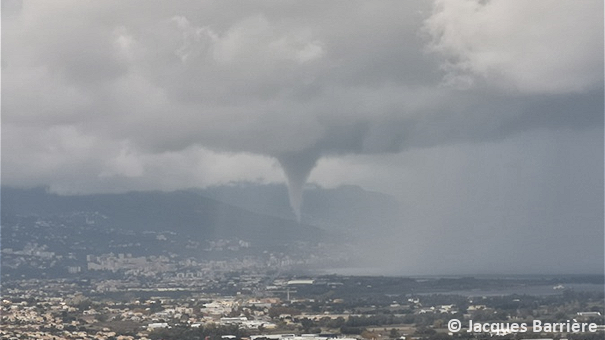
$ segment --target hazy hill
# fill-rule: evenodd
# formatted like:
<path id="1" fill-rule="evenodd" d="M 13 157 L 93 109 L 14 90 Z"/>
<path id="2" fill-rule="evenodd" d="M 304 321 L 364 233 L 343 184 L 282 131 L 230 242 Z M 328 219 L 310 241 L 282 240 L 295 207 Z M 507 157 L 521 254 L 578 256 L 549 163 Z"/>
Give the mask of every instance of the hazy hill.
<path id="1" fill-rule="evenodd" d="M 145 230 L 171 230 L 191 239 L 201 239 L 240 238 L 266 244 L 293 241 L 316 241 L 327 235 L 320 229 L 306 224 L 300 224 L 290 219 L 269 216 L 224 203 L 191 191 L 161 192 L 133 192 L 121 194 L 104 194 L 64 196 L 49 193 L 42 188 L 28 190 L 2 187 L 1 200 L 3 218 L 12 215 L 63 215 L 78 212 L 97 212 L 108 217 L 107 224 L 116 229 Z"/>
<path id="2" fill-rule="evenodd" d="M 241 238 L 264 243 L 276 243 L 290 241 L 315 241 L 345 235 L 363 237 L 365 232 L 378 233 L 383 226 L 396 225 L 399 205 L 395 199 L 388 195 L 368 191 L 356 186 L 345 186 L 329 189 L 310 185 L 305 188 L 302 212 L 302 224 L 298 224 L 289 205 L 286 185 L 279 184 L 264 184 L 238 183 L 207 188 L 170 192 L 132 192 L 120 194 L 104 194 L 63 196 L 49 193 L 43 188 L 29 189 L 2 188 L 1 195 L 2 213 L 4 217 L 11 215 L 55 215 L 79 212 L 97 212 L 108 217 L 107 223 L 113 228 L 138 231 L 149 230 L 157 231 L 170 230 L 195 239 Z"/>

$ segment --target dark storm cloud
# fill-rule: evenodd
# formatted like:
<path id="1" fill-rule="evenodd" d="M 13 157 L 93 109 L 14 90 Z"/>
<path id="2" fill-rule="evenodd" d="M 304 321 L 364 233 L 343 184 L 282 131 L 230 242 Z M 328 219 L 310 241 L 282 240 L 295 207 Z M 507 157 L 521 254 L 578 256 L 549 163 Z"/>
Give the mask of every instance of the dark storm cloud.
<path id="1" fill-rule="evenodd" d="M 6 91 L 10 98 L 5 108 L 5 123 L 34 125 L 42 118 L 48 124 L 73 124 L 86 134 L 128 140 L 148 151 L 180 150 L 197 143 L 218 150 L 247 151 L 271 155 L 315 148 L 327 153 L 370 152 L 393 152 L 409 146 L 449 143 L 448 137 L 478 139 L 510 126 L 522 128 L 526 120 L 537 126 L 552 125 L 552 116 L 545 112 L 551 108 L 583 106 L 582 114 L 597 117 L 601 107 L 571 86 L 566 98 L 555 96 L 567 90 L 558 87 L 556 95 L 551 94 L 550 85 L 533 84 L 539 97 L 527 99 L 523 91 L 501 91 L 498 79 L 476 77 L 486 89 L 471 88 L 464 91 L 437 85 L 443 75 L 439 53 L 429 53 L 428 45 L 446 55 L 454 53 L 466 69 L 465 79 L 472 75 L 475 49 L 459 50 L 447 35 L 457 12 L 448 13 L 448 4 L 437 7 L 432 14 L 426 4 L 417 2 L 379 4 L 360 2 L 346 9 L 333 3 L 314 10 L 295 11 L 269 5 L 228 11 L 232 3 L 200 3 L 154 4 L 142 10 L 132 3 L 25 4 L 19 17 L 7 20 L 9 29 L 5 39 Z M 597 45 L 575 52 L 581 62 L 585 54 L 603 54 Z M 48 96 L 50 91 L 56 92 L 42 104 L 32 96 Z M 603 89 L 589 79 L 584 87 Z M 505 69 L 500 77 L 517 81 Z M 567 34 L 568 39 L 577 39 L 580 30 Z M 505 67 L 508 61 L 496 62 L 491 68 Z M 488 62 L 479 60 L 477 68 L 491 66 Z M 565 117 L 554 115 L 560 123 L 567 123 Z M 475 44 L 470 36 L 463 46 Z M 603 64 L 589 65 L 596 72 Z M 570 125 L 577 125 L 577 119 L 569 119 Z"/>

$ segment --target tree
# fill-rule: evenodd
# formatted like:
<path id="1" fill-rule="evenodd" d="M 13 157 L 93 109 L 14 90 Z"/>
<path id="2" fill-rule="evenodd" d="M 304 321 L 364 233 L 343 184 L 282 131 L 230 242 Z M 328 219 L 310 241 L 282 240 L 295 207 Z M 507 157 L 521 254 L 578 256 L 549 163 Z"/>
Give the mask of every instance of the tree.
<path id="1" fill-rule="evenodd" d="M 302 330 L 306 333 L 308 333 L 310 328 L 316 327 L 316 325 L 314 321 L 310 319 L 306 318 L 304 318 L 300 321 L 302 328 Z"/>
<path id="2" fill-rule="evenodd" d="M 366 339 L 374 339 L 378 338 L 378 335 L 375 333 L 365 330 L 359 335 L 363 338 Z"/>
<path id="3" fill-rule="evenodd" d="M 432 335 L 436 333 L 437 332 L 433 329 L 429 327 L 423 326 L 416 328 L 415 334 L 420 335 Z"/>
<path id="4" fill-rule="evenodd" d="M 286 314 L 293 316 L 302 314 L 301 313 L 301 311 L 297 309 L 289 307 L 271 307 L 269 310 L 269 316 L 272 318 L 278 317 L 279 315 Z"/>

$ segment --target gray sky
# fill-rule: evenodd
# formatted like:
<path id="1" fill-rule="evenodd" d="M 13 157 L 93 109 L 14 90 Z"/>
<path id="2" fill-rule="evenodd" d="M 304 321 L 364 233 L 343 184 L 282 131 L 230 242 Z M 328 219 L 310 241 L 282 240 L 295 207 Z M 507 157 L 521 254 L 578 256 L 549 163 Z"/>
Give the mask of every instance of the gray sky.
<path id="1" fill-rule="evenodd" d="M 170 190 L 242 181 L 285 182 L 287 169 L 294 202 L 305 179 L 329 187 L 348 183 L 391 194 L 402 202 L 403 225 L 394 227 L 390 237 L 369 242 L 383 250 L 375 260 L 412 272 L 445 271 L 453 265 L 472 272 L 501 268 L 505 271 L 603 271 L 603 1 L 367 1 L 363 2 L 289 1 L 238 2 L 234 1 L 6 1 L 2 2 L 2 184 L 24 186 L 46 185 L 58 193 L 87 193 L 153 189 Z"/>

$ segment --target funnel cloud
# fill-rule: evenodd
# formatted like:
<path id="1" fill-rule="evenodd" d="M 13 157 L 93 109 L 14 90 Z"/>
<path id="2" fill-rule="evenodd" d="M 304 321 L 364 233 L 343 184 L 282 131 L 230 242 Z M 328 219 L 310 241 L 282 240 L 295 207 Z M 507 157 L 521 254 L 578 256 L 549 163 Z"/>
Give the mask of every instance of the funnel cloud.
<path id="1" fill-rule="evenodd" d="M 319 155 L 316 151 L 312 151 L 308 151 L 294 152 L 280 155 L 277 158 L 286 176 L 288 183 L 288 191 L 290 203 L 298 222 L 301 222 L 301 211 L 303 192 L 303 187 L 307 180 L 311 172 L 316 165 Z"/>

